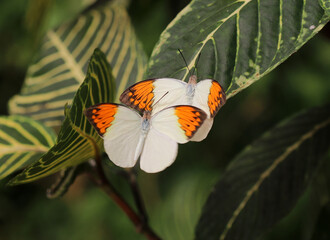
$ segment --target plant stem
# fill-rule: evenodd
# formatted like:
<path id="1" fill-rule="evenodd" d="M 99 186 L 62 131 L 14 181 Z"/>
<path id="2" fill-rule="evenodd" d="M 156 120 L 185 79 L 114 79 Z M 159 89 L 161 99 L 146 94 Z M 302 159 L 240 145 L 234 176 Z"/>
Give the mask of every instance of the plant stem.
<path id="1" fill-rule="evenodd" d="M 135 170 L 133 169 L 128 169 L 126 172 L 125 170 L 126 176 L 130 184 L 133 195 L 136 205 L 141 217 L 147 225 L 148 222 L 148 217 L 145 206 L 143 202 L 142 198 L 137 181 L 137 175 Z"/>
<path id="2" fill-rule="evenodd" d="M 146 221 L 136 214 L 129 204 L 127 203 L 117 191 L 108 180 L 106 177 L 101 164 L 101 159 L 100 157 L 96 157 L 95 161 L 95 165 L 96 171 L 98 175 L 97 181 L 94 177 L 94 182 L 111 198 L 125 213 L 133 223 L 135 225 L 137 232 L 138 232 L 144 235 L 149 240 L 161 240 L 161 238 L 157 236 L 149 226 Z"/>

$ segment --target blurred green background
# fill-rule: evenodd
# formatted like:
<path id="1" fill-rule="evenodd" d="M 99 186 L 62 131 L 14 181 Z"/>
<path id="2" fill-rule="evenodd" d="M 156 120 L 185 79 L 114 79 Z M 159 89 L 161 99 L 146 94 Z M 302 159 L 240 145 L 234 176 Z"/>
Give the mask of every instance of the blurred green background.
<path id="1" fill-rule="evenodd" d="M 220 177 L 227 164 L 246 146 L 277 123 L 302 109 L 326 104 L 330 99 L 330 56 L 329 25 L 275 70 L 250 87 L 229 100 L 216 117 L 212 130 L 207 139 L 200 143 L 189 143 L 181 146 L 176 162 L 168 169 L 158 174 L 146 174 L 139 171 L 139 181 L 150 218 L 150 223 L 157 233 L 165 239 L 192 239 L 194 228 L 203 204 L 213 185 Z M 46 239 L 50 240 L 69 239 L 73 240 L 112 239 L 145 239 L 137 233 L 129 220 L 104 193 L 82 176 L 78 178 L 63 199 L 48 200 L 44 192 L 54 179 L 50 178 L 35 183 L 14 187 L 5 187 L 4 181 L 0 182 L 0 240 L 32 239 L 37 240 Z M 28 66 L 31 61 L 46 30 L 70 19 L 91 4 L 94 0 L 32 0 L 28 1 L 13 0 L 0 2 L 0 115 L 7 115 L 7 100 L 20 90 Z M 129 13 L 138 36 L 149 56 L 163 29 L 189 1 L 161 0 L 134 0 L 129 6 Z M 314 211 L 310 191 L 302 197 L 294 211 L 272 231 L 265 235 L 263 239 L 306 239 L 306 225 L 311 217 L 315 217 L 317 223 L 312 235 L 312 239 L 329 239 L 330 206 L 325 195 L 322 204 L 318 204 L 320 212 Z M 118 190 L 134 205 L 127 183 L 119 177 L 111 174 L 111 178 Z M 326 186 L 325 194 L 330 192 L 330 187 Z"/>

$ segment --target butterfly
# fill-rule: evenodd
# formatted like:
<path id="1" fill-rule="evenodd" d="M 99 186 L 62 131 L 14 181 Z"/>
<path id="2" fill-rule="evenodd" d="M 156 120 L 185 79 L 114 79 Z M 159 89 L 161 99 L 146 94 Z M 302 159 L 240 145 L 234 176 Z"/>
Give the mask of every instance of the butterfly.
<path id="1" fill-rule="evenodd" d="M 124 168 L 129 168 L 134 166 L 140 156 L 140 168 L 146 172 L 152 173 L 162 171 L 173 163 L 177 155 L 178 147 L 178 143 L 186 143 L 191 139 L 203 123 L 207 116 L 204 111 L 196 107 L 185 105 L 179 105 L 166 108 L 152 115 L 150 111 L 145 110 L 142 116 L 135 110 L 121 104 L 109 103 L 102 103 L 87 108 L 84 112 L 89 121 L 104 140 L 104 148 L 110 159 L 117 165 Z"/>
<path id="2" fill-rule="evenodd" d="M 225 104 L 226 100 L 225 92 L 221 86 L 217 81 L 211 79 L 207 79 L 197 82 L 197 79 L 196 75 L 191 75 L 189 79 L 188 83 L 174 78 L 161 78 L 144 80 L 133 85 L 126 89 L 120 96 L 120 101 L 124 104 L 141 112 L 145 110 L 155 113 L 166 107 L 181 104 L 194 106 L 203 110 L 207 115 L 207 119 L 205 120 L 203 125 L 190 141 L 200 141 L 206 138 L 213 124 L 213 119 L 221 107 Z M 167 91 L 169 93 L 164 96 L 164 95 Z M 161 102 L 158 101 L 162 98 Z"/>

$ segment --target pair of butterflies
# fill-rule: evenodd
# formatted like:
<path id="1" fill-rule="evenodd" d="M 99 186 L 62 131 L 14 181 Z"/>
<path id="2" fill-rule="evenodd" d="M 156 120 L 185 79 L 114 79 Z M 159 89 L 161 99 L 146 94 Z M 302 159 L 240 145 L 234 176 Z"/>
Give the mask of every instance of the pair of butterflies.
<path id="1" fill-rule="evenodd" d="M 206 137 L 212 126 L 214 117 L 220 108 L 226 101 L 224 90 L 217 81 L 209 79 L 203 80 L 197 83 L 196 75 L 192 75 L 187 83 L 178 79 L 168 78 L 150 79 L 139 82 L 131 86 L 121 94 L 120 100 L 124 105 L 112 103 L 102 103 L 90 107 L 85 110 L 85 114 L 98 133 L 104 140 L 104 148 L 110 159 L 117 165 L 124 168 L 129 168 L 134 166 L 140 156 L 140 168 L 146 172 L 153 173 L 161 171 L 173 163 L 177 155 L 178 147 L 178 143 L 185 143 L 189 141 L 201 141 Z"/>

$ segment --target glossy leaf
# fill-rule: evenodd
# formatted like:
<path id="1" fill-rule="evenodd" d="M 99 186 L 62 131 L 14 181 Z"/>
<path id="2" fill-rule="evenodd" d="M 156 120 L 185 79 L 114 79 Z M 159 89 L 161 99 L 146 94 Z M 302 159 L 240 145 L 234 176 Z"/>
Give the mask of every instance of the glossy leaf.
<path id="1" fill-rule="evenodd" d="M 155 229 L 160 235 L 164 239 L 182 240 L 193 239 L 194 235 L 194 228 L 201 212 L 201 208 L 206 199 L 210 187 L 214 184 L 218 174 L 211 168 L 206 171 L 199 169 L 199 171 L 190 170 L 172 177 L 171 181 L 178 182 L 171 186 L 169 192 L 163 195 L 162 204 L 151 212 L 151 218 Z"/>
<path id="2" fill-rule="evenodd" d="M 158 43 L 154 49 L 149 63 L 148 78 L 161 77 L 171 77 L 186 80 L 189 74 L 184 62 L 179 54 L 177 49 L 181 49 L 190 69 L 194 67 L 200 53 L 201 56 L 197 67 L 199 79 L 212 78 L 218 80 L 226 90 L 227 98 L 229 98 L 250 85 L 269 72 L 295 52 L 321 29 L 328 22 L 329 18 L 316 0 L 295 0 L 291 1 L 277 0 L 224 0 L 220 1 L 214 0 L 195 0 L 185 7 L 167 27 L 162 34 Z"/>
<path id="3" fill-rule="evenodd" d="M 196 229 L 196 239 L 220 240 L 233 239 L 249 240 L 255 239 L 289 213 L 310 182 L 319 162 L 327 153 L 330 147 L 330 118 L 329 105 L 321 108 L 316 108 L 300 114 L 274 128 L 259 139 L 237 156 L 229 166 L 209 197 L 204 207 L 203 212 Z"/>
<path id="4" fill-rule="evenodd" d="M 15 171 L 20 170 L 37 160 L 54 145 L 56 137 L 53 130 L 30 118 L 21 116 L 2 116 L 0 119 L 0 179 L 4 178 Z"/>
<path id="5" fill-rule="evenodd" d="M 321 6 L 324 10 L 329 17 L 330 15 L 330 1 L 328 0 L 319 0 Z"/>
<path id="6" fill-rule="evenodd" d="M 55 29 L 47 33 L 38 55 L 33 64 L 29 67 L 24 86 L 20 94 L 15 96 L 10 100 L 9 109 L 11 114 L 28 115 L 35 119 L 43 122 L 48 126 L 60 126 L 64 118 L 63 113 L 63 106 L 68 103 L 70 104 L 79 86 L 85 78 L 85 74 L 87 69 L 89 59 L 95 48 L 100 48 L 105 54 L 112 67 L 113 74 L 116 79 L 117 87 L 116 91 L 117 95 L 114 99 L 118 99 L 121 92 L 129 85 L 141 80 L 143 75 L 146 62 L 146 57 L 140 45 L 137 40 L 128 15 L 124 6 L 119 4 L 120 1 L 114 1 L 110 4 L 102 5 L 85 13 L 80 15 L 76 20 L 62 25 Z"/>
<path id="7" fill-rule="evenodd" d="M 77 175 L 77 166 L 73 166 L 75 167 L 71 167 L 61 170 L 56 182 L 49 188 L 47 190 L 47 197 L 50 199 L 58 198 L 63 196 L 68 190 L 74 181 Z"/>
<path id="8" fill-rule="evenodd" d="M 87 75 L 85 80 L 78 90 L 74 98 L 71 108 L 65 108 L 65 119 L 58 136 L 56 144 L 37 162 L 30 166 L 17 176 L 11 180 L 10 184 L 17 184 L 30 182 L 44 177 L 66 168 L 77 165 L 87 160 L 96 156 L 103 147 L 103 142 L 95 130 L 90 124 L 83 113 L 84 109 L 89 106 L 103 102 L 113 102 L 115 87 L 115 80 L 111 73 L 111 69 L 104 54 L 97 48 L 93 54 L 88 67 Z"/>

